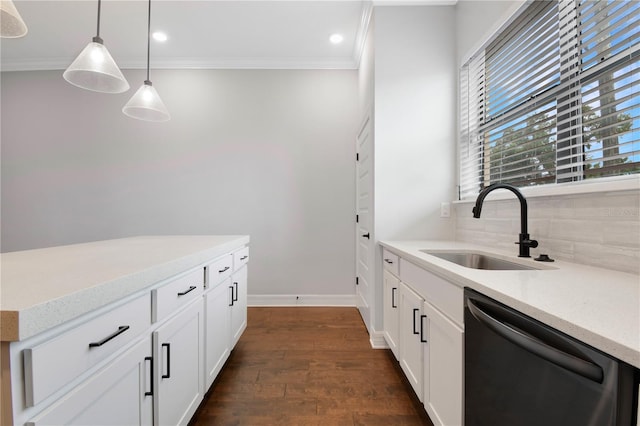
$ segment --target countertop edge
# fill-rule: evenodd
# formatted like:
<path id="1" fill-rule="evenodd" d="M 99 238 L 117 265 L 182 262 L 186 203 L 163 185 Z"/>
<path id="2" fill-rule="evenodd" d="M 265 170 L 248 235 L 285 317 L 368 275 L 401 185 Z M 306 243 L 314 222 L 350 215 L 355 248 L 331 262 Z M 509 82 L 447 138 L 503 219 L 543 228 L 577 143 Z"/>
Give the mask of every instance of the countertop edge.
<path id="1" fill-rule="evenodd" d="M 48 330 L 54 327 L 132 295 L 183 272 L 201 265 L 220 256 L 249 244 L 251 238 L 247 235 L 224 235 L 231 239 L 205 249 L 201 249 L 169 261 L 161 263 L 125 276 L 120 277 L 91 287 L 20 310 L 1 310 L 0 341 L 5 342 L 22 341 Z"/>

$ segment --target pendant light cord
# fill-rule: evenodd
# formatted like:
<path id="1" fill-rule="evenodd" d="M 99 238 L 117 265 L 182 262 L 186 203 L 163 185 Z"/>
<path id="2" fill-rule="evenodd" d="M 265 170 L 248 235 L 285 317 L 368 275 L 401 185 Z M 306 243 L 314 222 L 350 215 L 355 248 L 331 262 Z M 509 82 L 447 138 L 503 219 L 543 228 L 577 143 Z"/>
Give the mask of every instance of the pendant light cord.
<path id="1" fill-rule="evenodd" d="M 98 0 L 97 20 L 97 28 L 96 35 L 93 39 L 93 41 L 102 44 L 102 40 L 100 37 L 100 30 L 101 10 L 101 0 Z"/>
<path id="2" fill-rule="evenodd" d="M 151 84 L 149 76 L 150 60 L 150 32 L 151 10 L 151 0 L 149 0 L 148 3 L 148 34 L 147 55 L 147 77 L 145 83 L 148 82 Z"/>

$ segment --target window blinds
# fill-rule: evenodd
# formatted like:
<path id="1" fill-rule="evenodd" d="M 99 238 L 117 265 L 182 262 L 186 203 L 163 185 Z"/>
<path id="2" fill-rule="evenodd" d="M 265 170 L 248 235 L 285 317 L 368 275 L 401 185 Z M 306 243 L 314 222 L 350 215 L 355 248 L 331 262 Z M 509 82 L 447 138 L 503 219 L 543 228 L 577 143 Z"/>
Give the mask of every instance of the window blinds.
<path id="1" fill-rule="evenodd" d="M 475 197 L 481 188 L 497 181 L 522 186 L 575 181 L 591 178 L 640 172 L 640 57 L 639 53 L 640 29 L 640 1 L 562 0 L 532 2 L 527 9 L 460 70 L 460 199 Z"/>

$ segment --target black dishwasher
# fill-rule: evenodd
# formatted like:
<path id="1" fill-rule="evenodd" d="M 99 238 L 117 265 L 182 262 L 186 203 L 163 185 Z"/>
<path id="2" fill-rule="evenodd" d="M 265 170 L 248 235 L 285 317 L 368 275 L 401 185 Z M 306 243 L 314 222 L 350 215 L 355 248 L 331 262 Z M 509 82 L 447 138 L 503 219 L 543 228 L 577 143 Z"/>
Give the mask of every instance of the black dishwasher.
<path id="1" fill-rule="evenodd" d="M 573 426 L 627 426 L 636 425 L 638 393 L 638 374 L 636 369 L 471 289 L 465 288 L 465 426 Z"/>

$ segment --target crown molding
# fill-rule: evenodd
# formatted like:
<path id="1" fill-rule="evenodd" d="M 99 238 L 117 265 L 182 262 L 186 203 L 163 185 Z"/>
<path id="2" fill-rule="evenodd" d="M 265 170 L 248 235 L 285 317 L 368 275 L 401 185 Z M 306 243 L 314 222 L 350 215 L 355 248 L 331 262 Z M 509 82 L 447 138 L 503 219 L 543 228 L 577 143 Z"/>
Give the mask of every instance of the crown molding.
<path id="1" fill-rule="evenodd" d="M 282 58 L 213 58 L 209 59 L 195 58 L 155 58 L 151 64 L 151 69 L 357 69 L 359 63 L 353 58 L 306 58 L 302 59 Z M 45 60 L 27 60 L 3 61 L 0 65 L 0 71 L 4 72 L 15 71 L 60 70 L 66 69 L 72 61 L 65 58 L 53 58 Z M 125 59 L 118 59 L 118 64 L 121 69 L 146 69 L 146 62 L 139 59 Z"/>

